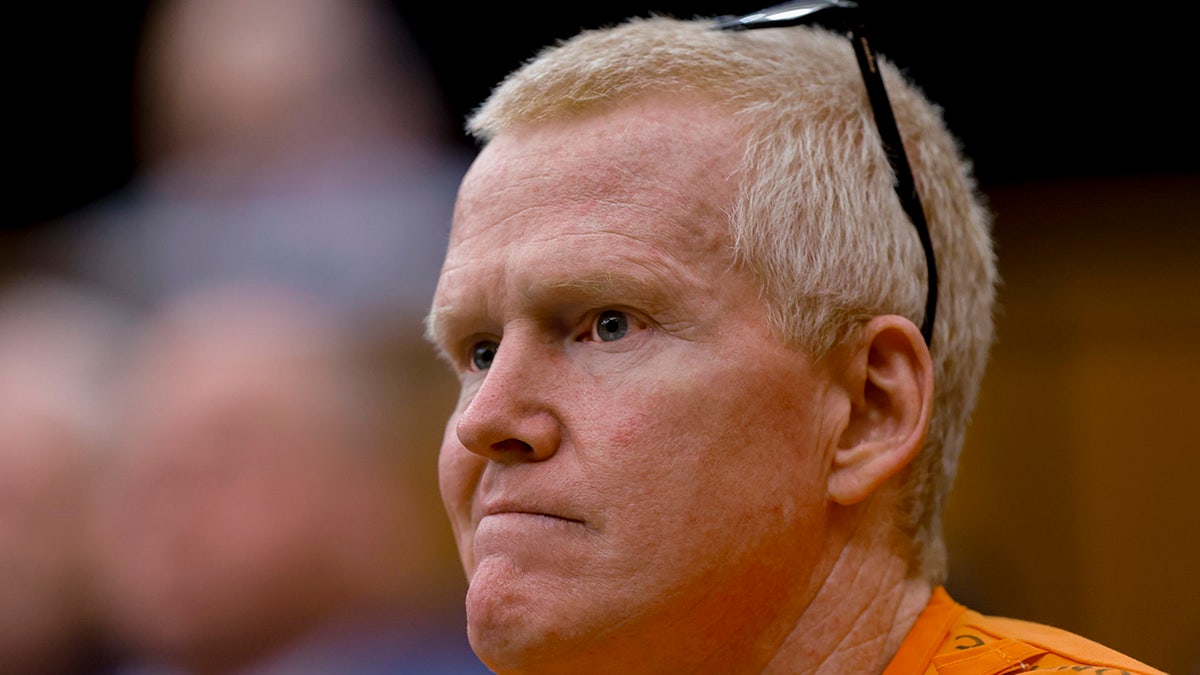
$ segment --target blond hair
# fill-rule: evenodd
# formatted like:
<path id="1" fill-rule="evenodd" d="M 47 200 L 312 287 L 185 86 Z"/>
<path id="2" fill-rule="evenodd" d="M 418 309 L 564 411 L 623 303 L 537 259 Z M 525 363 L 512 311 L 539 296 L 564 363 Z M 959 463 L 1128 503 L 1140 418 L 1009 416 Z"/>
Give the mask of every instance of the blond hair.
<path id="1" fill-rule="evenodd" d="M 819 358 L 875 315 L 900 314 L 920 325 L 924 312 L 926 269 L 918 237 L 894 193 L 890 168 L 878 137 L 852 48 L 846 37 L 814 27 L 732 32 L 716 30 L 712 22 L 653 16 L 583 33 L 544 50 L 505 79 L 467 121 L 467 129 L 483 142 L 508 129 L 658 91 L 702 96 L 734 117 L 745 138 L 738 195 L 728 215 L 736 262 L 759 280 L 770 321 L 783 339 Z M 906 491 L 895 523 L 910 543 L 909 572 L 940 583 L 945 577 L 946 555 L 941 530 L 942 510 L 954 476 L 968 420 L 975 404 L 993 334 L 993 304 L 997 277 L 991 238 L 991 217 L 975 184 L 971 166 L 934 105 L 886 59 L 878 59 L 925 210 L 938 264 L 940 302 L 931 346 L 936 386 L 931 429 L 920 455 L 907 470 Z"/>

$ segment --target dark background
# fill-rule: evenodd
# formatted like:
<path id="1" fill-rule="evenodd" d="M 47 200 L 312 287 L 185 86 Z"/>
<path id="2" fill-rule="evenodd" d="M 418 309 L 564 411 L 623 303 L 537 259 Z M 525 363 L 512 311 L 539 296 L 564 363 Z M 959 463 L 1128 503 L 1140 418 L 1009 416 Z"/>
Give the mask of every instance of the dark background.
<path id="1" fill-rule="evenodd" d="M 974 161 L 984 188 L 1063 178 L 1195 173 L 1198 167 L 1193 94 L 1198 80 L 1192 66 L 1191 31 L 1183 10 L 1145 3 L 1153 12 L 1091 3 L 880 2 L 874 7 L 878 49 L 909 72 L 943 111 Z M 127 182 L 135 170 L 131 136 L 131 76 L 145 1 L 100 3 L 16 3 L 9 6 L 7 99 L 11 118 L 4 152 L 13 171 L 3 223 L 6 228 L 34 227 L 95 200 Z M 580 30 L 652 12 L 679 16 L 737 14 L 762 8 L 757 2 L 606 2 L 571 8 L 551 5 L 479 6 L 392 1 L 433 66 L 457 124 L 502 76 L 541 47 Z"/>

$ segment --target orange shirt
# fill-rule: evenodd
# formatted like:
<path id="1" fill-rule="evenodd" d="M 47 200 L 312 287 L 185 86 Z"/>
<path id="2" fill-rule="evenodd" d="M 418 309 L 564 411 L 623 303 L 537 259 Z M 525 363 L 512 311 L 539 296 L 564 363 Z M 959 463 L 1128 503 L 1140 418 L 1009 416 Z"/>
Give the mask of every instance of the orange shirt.
<path id="1" fill-rule="evenodd" d="M 931 599 L 885 671 L 883 675 L 1000 675 L 1033 671 L 1050 671 L 1079 672 L 1092 675 L 1166 675 L 1163 672 L 1090 640 L 1057 628 L 1020 620 L 982 615 L 955 602 L 941 586 L 934 590 Z"/>

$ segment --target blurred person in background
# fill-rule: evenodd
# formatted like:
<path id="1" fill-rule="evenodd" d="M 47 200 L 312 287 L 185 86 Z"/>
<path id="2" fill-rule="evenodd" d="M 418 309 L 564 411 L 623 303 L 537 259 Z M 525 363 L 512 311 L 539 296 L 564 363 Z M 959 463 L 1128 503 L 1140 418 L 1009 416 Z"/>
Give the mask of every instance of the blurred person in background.
<path id="1" fill-rule="evenodd" d="M 422 363 L 351 331 L 320 299 L 289 288 L 233 284 L 178 297 L 150 320 L 131 351 L 121 383 L 113 460 L 96 489 L 94 534 L 99 605 L 117 650 L 128 658 L 125 673 L 331 673 L 350 674 L 487 672 L 468 649 L 457 608 L 445 601 L 450 574 L 439 549 L 441 521 L 431 496 L 433 441 L 422 437 L 420 420 L 433 417 L 427 402 L 441 399 L 429 386 Z"/>
<path id="2" fill-rule="evenodd" d="M 127 188 L 43 230 L 33 253 L 43 263 L 146 303 L 226 279 L 271 279 L 319 293 L 360 316 L 393 316 L 411 304 L 427 305 L 435 284 L 458 182 L 469 163 L 430 65 L 416 46 L 400 16 L 386 4 L 372 0 L 156 0 L 149 4 L 143 27 L 135 81 L 135 129 L 138 172 Z"/>
<path id="3" fill-rule="evenodd" d="M 89 591 L 84 529 L 86 498 L 92 468 L 99 457 L 107 423 L 106 408 L 109 367 L 127 318 L 114 302 L 55 279 L 22 279 L 6 284 L 0 294 L 0 673 L 16 675 L 51 675 L 99 672 L 106 664 L 106 654 L 96 630 Z"/>
<path id="4" fill-rule="evenodd" d="M 461 598 L 465 591 L 436 491 L 434 448 L 441 442 L 441 418 L 454 402 L 453 384 L 421 337 L 421 321 L 436 283 L 457 186 L 468 164 L 435 83 L 397 16 L 370 0 L 156 0 L 148 5 L 136 77 L 139 174 L 123 191 L 40 231 L 26 259 L 128 300 L 141 312 L 162 311 L 131 358 L 115 445 L 94 496 L 96 572 L 101 616 L 127 671 L 211 672 L 466 673 L 481 667 L 466 645 Z M 350 402 L 380 382 L 364 383 L 358 375 L 387 379 L 383 418 Z M 264 295 L 240 289 L 278 288 Z"/>
<path id="5" fill-rule="evenodd" d="M 28 259 L 122 298 L 153 319 L 131 354 L 113 447 L 94 492 L 93 535 L 98 606 L 107 634 L 128 672 L 228 673 L 232 672 L 469 673 L 480 667 L 463 636 L 462 580 L 436 492 L 435 459 L 443 415 L 455 399 L 450 379 L 421 338 L 421 322 L 436 282 L 457 185 L 467 165 L 435 83 L 397 16 L 372 0 L 156 0 L 147 6 L 137 74 L 138 174 L 126 189 L 41 231 Z"/>

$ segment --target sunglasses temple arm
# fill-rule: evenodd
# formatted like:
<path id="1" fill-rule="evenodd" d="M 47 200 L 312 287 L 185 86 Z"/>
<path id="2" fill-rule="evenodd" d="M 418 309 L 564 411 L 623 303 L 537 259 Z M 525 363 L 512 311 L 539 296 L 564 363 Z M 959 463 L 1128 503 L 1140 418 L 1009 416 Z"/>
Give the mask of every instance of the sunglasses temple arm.
<path id="1" fill-rule="evenodd" d="M 850 36 L 868 94 L 876 124 L 883 146 L 897 182 L 895 187 L 903 208 L 917 230 L 925 256 L 928 282 L 925 315 L 920 328 L 927 344 L 932 344 L 932 331 L 936 313 L 938 284 L 935 259 L 924 211 L 884 84 L 876 59 L 876 53 L 863 26 L 853 26 Z"/>

